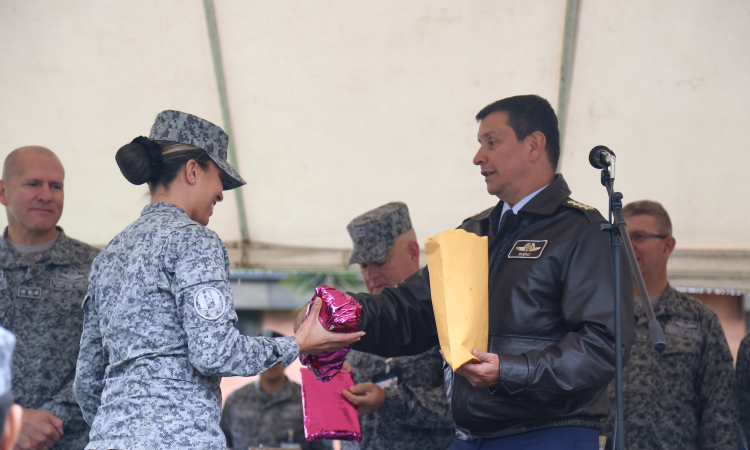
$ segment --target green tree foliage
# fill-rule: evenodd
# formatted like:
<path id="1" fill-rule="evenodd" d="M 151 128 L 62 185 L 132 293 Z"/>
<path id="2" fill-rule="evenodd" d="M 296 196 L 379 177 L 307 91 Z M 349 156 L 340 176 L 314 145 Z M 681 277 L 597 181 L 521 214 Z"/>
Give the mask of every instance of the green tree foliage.
<path id="1" fill-rule="evenodd" d="M 359 273 L 346 271 L 332 272 L 312 272 L 292 271 L 285 278 L 281 280 L 281 285 L 292 291 L 306 303 L 311 298 L 316 287 L 322 285 L 328 285 L 340 291 L 359 292 L 365 292 L 365 287 Z"/>

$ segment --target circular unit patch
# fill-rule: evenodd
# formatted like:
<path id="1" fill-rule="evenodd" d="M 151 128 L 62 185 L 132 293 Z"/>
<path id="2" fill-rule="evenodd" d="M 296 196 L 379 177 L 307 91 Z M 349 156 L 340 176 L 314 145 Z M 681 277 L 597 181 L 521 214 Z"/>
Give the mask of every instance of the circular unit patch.
<path id="1" fill-rule="evenodd" d="M 201 289 L 194 294 L 194 307 L 198 315 L 207 320 L 216 320 L 222 316 L 226 309 L 226 304 L 224 296 L 218 289 L 211 287 L 207 287 Z"/>

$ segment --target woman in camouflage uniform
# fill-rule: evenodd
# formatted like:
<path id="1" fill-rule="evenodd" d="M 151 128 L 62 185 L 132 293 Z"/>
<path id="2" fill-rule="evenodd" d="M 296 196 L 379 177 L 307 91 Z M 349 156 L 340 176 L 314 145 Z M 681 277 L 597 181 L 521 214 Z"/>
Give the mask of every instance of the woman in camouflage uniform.
<path id="1" fill-rule="evenodd" d="M 301 353 L 317 353 L 341 348 L 357 340 L 362 333 L 340 334 L 327 332 L 313 319 L 293 337 L 271 338 L 241 336 L 234 326 L 236 318 L 228 279 L 229 263 L 226 249 L 216 233 L 206 228 L 215 204 L 223 199 L 222 191 L 238 187 L 246 183 L 226 160 L 228 138 L 221 128 L 200 118 L 177 111 L 160 112 L 148 138 L 139 137 L 118 151 L 116 159 L 123 175 L 133 184 L 149 183 L 152 203 L 145 207 L 140 218 L 115 237 L 93 263 L 88 292 L 83 303 L 85 318 L 75 382 L 75 394 L 87 422 L 92 426 L 88 449 L 154 449 L 181 448 L 226 449 L 225 438 L 219 426 L 221 411 L 221 376 L 252 376 L 278 364 L 288 365 Z"/>

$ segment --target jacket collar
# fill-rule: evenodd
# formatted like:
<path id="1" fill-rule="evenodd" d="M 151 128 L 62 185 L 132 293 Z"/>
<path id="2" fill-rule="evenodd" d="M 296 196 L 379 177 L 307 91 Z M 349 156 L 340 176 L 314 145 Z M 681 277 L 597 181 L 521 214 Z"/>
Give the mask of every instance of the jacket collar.
<path id="1" fill-rule="evenodd" d="M 564 201 L 570 196 L 571 192 L 562 174 L 556 174 L 554 180 L 543 190 L 528 202 L 520 211 L 543 215 L 552 215 Z"/>
<path id="2" fill-rule="evenodd" d="M 71 256 L 68 250 L 69 244 L 69 240 L 61 227 L 56 226 L 58 235 L 54 244 L 50 249 L 44 252 L 35 253 L 27 255 L 16 252 L 7 239 L 7 227 L 6 227 L 0 240 L 0 268 L 11 269 L 22 267 L 27 267 L 39 264 L 45 264 L 65 265 L 71 263 Z"/>
<path id="3" fill-rule="evenodd" d="M 171 203 L 161 202 L 156 203 L 152 203 L 144 207 L 141 213 L 141 217 L 151 214 L 164 213 L 168 213 L 182 215 L 189 219 L 188 214 L 180 207 Z"/>
<path id="4" fill-rule="evenodd" d="M 519 212 L 526 212 L 543 215 L 552 215 L 563 202 L 570 196 L 571 192 L 562 174 L 556 174 L 554 179 L 549 185 L 530 200 Z M 480 221 L 489 219 L 496 224 L 503 207 L 503 201 L 500 201 L 496 206 L 470 218 L 471 220 Z"/>

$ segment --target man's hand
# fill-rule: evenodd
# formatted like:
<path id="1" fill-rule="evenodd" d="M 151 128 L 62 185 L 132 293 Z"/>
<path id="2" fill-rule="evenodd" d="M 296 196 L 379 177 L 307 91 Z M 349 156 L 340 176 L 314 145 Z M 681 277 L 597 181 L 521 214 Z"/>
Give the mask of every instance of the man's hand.
<path id="1" fill-rule="evenodd" d="M 343 372 L 352 374 L 353 372 L 353 368 L 349 362 L 347 361 L 345 361 L 342 367 L 341 371 Z"/>
<path id="2" fill-rule="evenodd" d="M 319 354 L 327 352 L 340 350 L 346 346 L 355 343 L 366 333 L 362 332 L 338 333 L 325 330 L 320 324 L 319 319 L 319 314 L 322 304 L 321 298 L 316 298 L 311 309 L 309 317 L 301 325 L 294 336 L 298 342 L 300 354 Z"/>
<path id="3" fill-rule="evenodd" d="M 471 352 L 481 362 L 477 363 L 468 362 L 457 369 L 455 373 L 464 377 L 471 383 L 473 387 L 495 387 L 499 381 L 499 372 L 500 368 L 498 354 L 486 353 L 475 349 Z"/>
<path id="4" fill-rule="evenodd" d="M 351 403 L 358 407 L 361 413 L 369 413 L 380 410 L 383 406 L 386 398 L 386 390 L 374 383 L 362 383 L 354 386 L 348 390 L 342 392 L 343 396 Z"/>
<path id="5" fill-rule="evenodd" d="M 46 450 L 54 445 L 60 439 L 63 434 L 63 424 L 62 420 L 48 412 L 39 410 L 23 408 L 23 412 L 19 436 L 14 450 Z"/>

